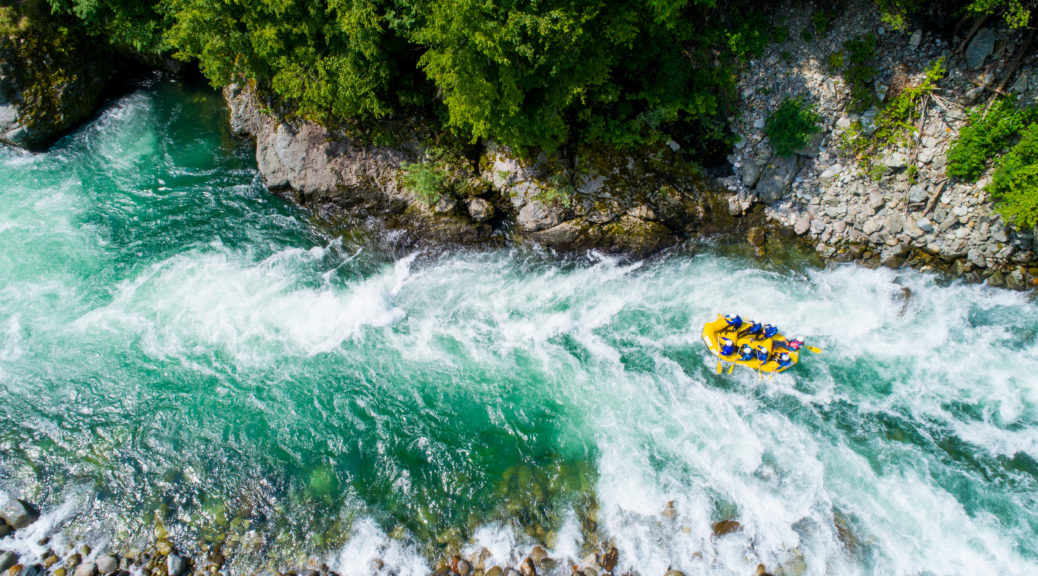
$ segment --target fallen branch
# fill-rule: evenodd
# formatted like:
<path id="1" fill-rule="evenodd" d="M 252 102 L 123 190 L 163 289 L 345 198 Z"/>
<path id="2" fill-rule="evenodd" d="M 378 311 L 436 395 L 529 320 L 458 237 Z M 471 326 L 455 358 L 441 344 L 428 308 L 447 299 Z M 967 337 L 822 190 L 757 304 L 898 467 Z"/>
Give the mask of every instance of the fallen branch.
<path id="1" fill-rule="evenodd" d="M 922 214 L 923 217 L 925 217 L 932 211 L 944 189 L 948 182 L 947 177 L 941 181 L 937 189 L 928 201 L 926 206 Z"/>

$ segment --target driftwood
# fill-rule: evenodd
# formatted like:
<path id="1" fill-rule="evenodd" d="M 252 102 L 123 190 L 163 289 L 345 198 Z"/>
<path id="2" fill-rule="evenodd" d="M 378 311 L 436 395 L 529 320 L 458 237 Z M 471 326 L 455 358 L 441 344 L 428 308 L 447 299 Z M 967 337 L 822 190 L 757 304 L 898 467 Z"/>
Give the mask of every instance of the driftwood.
<path id="1" fill-rule="evenodd" d="M 922 215 L 924 217 L 928 215 L 932 211 L 948 182 L 947 178 L 943 179 L 937 189 L 928 201 Z"/>

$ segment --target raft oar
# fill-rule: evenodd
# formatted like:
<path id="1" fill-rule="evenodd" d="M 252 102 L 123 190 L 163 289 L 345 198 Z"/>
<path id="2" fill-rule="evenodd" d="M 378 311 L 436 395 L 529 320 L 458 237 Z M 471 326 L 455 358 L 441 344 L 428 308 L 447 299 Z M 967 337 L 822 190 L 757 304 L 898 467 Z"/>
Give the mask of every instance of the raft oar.
<path id="1" fill-rule="evenodd" d="M 818 348 L 813 346 L 806 345 L 803 347 L 810 351 L 817 354 L 822 352 L 822 350 Z"/>
<path id="2" fill-rule="evenodd" d="M 719 356 L 717 369 L 717 373 L 720 374 L 723 372 L 722 361 Z"/>
<path id="3" fill-rule="evenodd" d="M 728 373 L 730 375 L 734 369 L 734 367 L 736 363 L 734 361 L 729 368 Z"/>

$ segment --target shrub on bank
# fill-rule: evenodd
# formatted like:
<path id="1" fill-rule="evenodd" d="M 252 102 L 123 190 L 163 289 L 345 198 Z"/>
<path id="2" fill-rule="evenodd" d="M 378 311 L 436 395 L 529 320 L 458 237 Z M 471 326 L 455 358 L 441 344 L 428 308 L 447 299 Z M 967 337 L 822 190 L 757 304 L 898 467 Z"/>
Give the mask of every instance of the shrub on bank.
<path id="1" fill-rule="evenodd" d="M 821 131 L 819 124 L 821 118 L 815 111 L 811 104 L 800 98 L 787 98 L 774 113 L 769 116 L 766 122 L 765 131 L 776 153 L 782 156 L 789 156 L 808 143 L 812 136 Z"/>

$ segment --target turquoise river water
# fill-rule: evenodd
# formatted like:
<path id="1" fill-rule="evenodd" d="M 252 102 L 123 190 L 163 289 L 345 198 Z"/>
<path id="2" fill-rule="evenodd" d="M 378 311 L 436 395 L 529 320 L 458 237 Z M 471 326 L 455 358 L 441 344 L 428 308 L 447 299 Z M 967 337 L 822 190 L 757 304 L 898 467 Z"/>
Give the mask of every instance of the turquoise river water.
<path id="1" fill-rule="evenodd" d="M 918 272 L 855 268 L 786 270 L 705 246 L 634 264 L 593 255 L 565 263 L 530 250 L 390 256 L 357 241 L 336 240 L 262 187 L 249 146 L 230 137 L 218 97 L 165 84 L 127 96 L 46 154 L 0 153 L 0 501 L 21 496 L 40 503 L 45 515 L 34 527 L 0 540 L 0 548 L 40 554 L 39 538 L 92 543 L 97 551 L 145 541 L 159 523 L 185 548 L 227 538 L 232 572 L 249 573 L 259 565 L 285 569 L 319 557 L 348 576 L 368 575 L 377 556 L 384 574 L 424 576 L 441 553 L 489 549 L 494 563 L 516 562 L 537 542 L 556 558 L 578 561 L 598 543 L 612 539 L 622 555 L 619 571 L 661 576 L 669 566 L 693 574 L 754 574 L 758 562 L 785 574 L 1038 574 L 1038 306 L 1024 294 L 943 281 Z M 742 370 L 721 376 L 698 336 L 703 323 L 728 310 L 772 322 L 824 349 L 773 380 Z M 738 521 L 738 529 L 718 536 L 713 524 Z"/>

